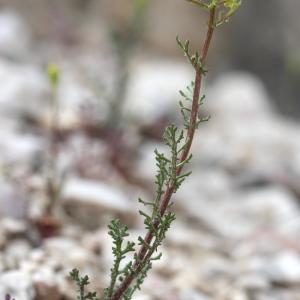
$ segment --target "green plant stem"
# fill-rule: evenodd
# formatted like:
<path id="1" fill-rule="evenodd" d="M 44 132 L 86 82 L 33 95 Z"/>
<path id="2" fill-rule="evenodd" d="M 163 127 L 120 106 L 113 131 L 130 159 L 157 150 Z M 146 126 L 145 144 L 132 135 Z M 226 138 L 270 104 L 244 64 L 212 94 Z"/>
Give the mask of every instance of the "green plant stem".
<path id="1" fill-rule="evenodd" d="M 48 172 L 46 186 L 48 201 L 46 208 L 46 214 L 51 215 L 54 206 L 56 201 L 57 195 L 56 179 L 57 175 L 57 164 L 56 162 L 58 149 L 56 141 L 56 129 L 59 128 L 59 112 L 57 94 L 57 86 L 52 86 L 51 93 L 51 100 L 50 98 L 51 106 L 51 116 L 49 134 L 48 160 Z"/>
<path id="2" fill-rule="evenodd" d="M 180 165 L 183 162 L 188 158 L 196 129 L 199 111 L 199 101 L 201 92 L 202 80 L 204 75 L 202 69 L 197 69 L 195 76 L 195 84 L 193 96 L 192 108 L 189 127 L 187 134 L 186 141 L 187 141 L 185 149 L 182 154 L 179 163 L 180 166 L 176 169 L 176 174 L 180 175 L 182 172 L 183 165 Z M 132 283 L 145 264 L 146 261 L 150 259 L 154 251 L 149 250 L 145 245 L 142 245 L 136 257 L 133 267 L 133 271 L 127 276 L 119 287 L 110 298 L 110 300 L 120 300 Z M 210 15 L 208 24 L 208 28 L 204 44 L 201 53 L 201 61 L 204 66 L 215 28 L 216 8 L 212 7 L 210 10 Z M 171 198 L 176 189 L 175 183 L 171 182 L 164 193 L 159 210 L 161 217 L 163 217 L 170 203 Z M 154 236 L 153 232 L 149 230 L 146 235 L 145 240 L 149 246 Z M 156 219 L 153 224 L 154 228 L 158 227 L 160 223 L 159 219 Z"/>
<path id="3" fill-rule="evenodd" d="M 108 296 L 111 297 L 113 293 L 114 288 L 116 283 L 118 271 L 119 271 L 120 264 L 122 259 L 122 255 L 121 255 L 119 256 L 118 256 L 112 271 L 112 274 L 117 274 L 114 276 L 112 276 L 112 278 L 108 293 Z M 117 246 L 116 244 L 117 250 L 121 252 L 121 250 L 122 242 L 119 242 Z"/>

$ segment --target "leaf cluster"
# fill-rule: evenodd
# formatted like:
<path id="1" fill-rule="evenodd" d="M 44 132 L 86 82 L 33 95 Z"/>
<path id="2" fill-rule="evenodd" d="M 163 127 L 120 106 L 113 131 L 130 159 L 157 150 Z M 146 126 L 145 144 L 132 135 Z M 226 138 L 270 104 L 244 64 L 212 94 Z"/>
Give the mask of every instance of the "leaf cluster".
<path id="1" fill-rule="evenodd" d="M 207 71 L 204 67 L 201 57 L 199 53 L 200 52 L 195 52 L 195 54 L 191 54 L 190 49 L 190 42 L 191 41 L 187 40 L 184 42 L 181 41 L 177 35 L 176 39 L 177 43 L 182 50 L 183 50 L 184 54 L 188 59 L 191 65 L 193 66 L 197 73 L 199 71 L 203 74 L 201 75 L 206 75 Z"/>
<path id="2" fill-rule="evenodd" d="M 86 292 L 86 287 L 90 284 L 89 277 L 86 275 L 82 277 L 80 274 L 79 270 L 75 268 L 69 274 L 72 280 L 76 283 L 77 287 L 77 300 L 100 300 L 97 296 L 96 292 Z"/>
<path id="3" fill-rule="evenodd" d="M 187 1 L 197 5 L 202 8 L 206 10 L 209 10 L 214 9 L 218 10 L 218 17 L 213 25 L 213 26 L 218 27 L 229 21 L 229 20 L 233 15 L 240 7 L 242 3 L 242 0 L 185 0 Z"/>
<path id="4" fill-rule="evenodd" d="M 112 237 L 113 243 L 112 251 L 114 256 L 114 261 L 113 266 L 111 270 L 111 282 L 109 287 L 105 291 L 105 298 L 108 299 L 111 297 L 115 289 L 117 283 L 122 281 L 124 277 L 128 275 L 132 270 L 132 262 L 126 263 L 125 267 L 121 268 L 121 262 L 126 258 L 126 254 L 130 253 L 135 251 L 135 243 L 128 241 L 124 247 L 124 239 L 129 236 L 128 230 L 127 226 L 122 225 L 119 220 L 112 220 L 110 225 L 108 225 L 109 230 L 108 234 Z"/>
<path id="5" fill-rule="evenodd" d="M 192 81 L 190 85 L 186 87 L 186 91 L 180 90 L 179 93 L 183 98 L 184 99 L 179 101 L 180 110 L 183 120 L 183 122 L 184 128 L 188 130 L 190 128 L 191 108 L 191 104 L 193 100 L 192 98 L 194 93 L 195 83 Z M 210 121 L 210 116 L 202 117 L 198 114 L 197 120 L 196 121 L 195 128 L 197 129 L 201 123 Z M 204 95 L 199 98 L 198 103 L 199 106 L 203 105 L 206 97 L 205 95 Z"/>

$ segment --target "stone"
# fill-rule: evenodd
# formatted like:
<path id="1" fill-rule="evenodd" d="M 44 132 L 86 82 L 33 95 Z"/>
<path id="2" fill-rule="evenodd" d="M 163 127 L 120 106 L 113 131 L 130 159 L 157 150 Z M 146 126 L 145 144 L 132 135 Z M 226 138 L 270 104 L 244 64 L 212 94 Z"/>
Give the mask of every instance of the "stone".
<path id="1" fill-rule="evenodd" d="M 196 290 L 192 289 L 185 289 L 180 292 L 179 297 L 180 300 L 212 300 L 212 298 L 210 296 L 203 294 Z"/>
<path id="2" fill-rule="evenodd" d="M 180 198 L 195 198 L 202 199 L 206 198 L 213 199 L 218 199 L 223 198 L 230 194 L 232 185 L 230 178 L 226 172 L 220 168 L 216 168 L 210 167 L 209 169 L 199 170 L 199 168 L 195 169 L 195 171 L 193 167 L 193 172 L 191 176 L 188 177 L 182 185 L 180 189 L 177 194 L 178 194 Z M 193 207 L 186 205 L 182 203 L 187 209 L 193 209 Z"/>
<path id="3" fill-rule="evenodd" d="M 239 270 L 237 264 L 234 263 L 234 261 L 213 253 L 204 256 L 201 261 L 200 259 L 201 264 L 199 265 L 198 269 L 202 276 L 203 277 L 204 276 L 207 282 L 207 280 L 211 280 L 213 278 L 218 279 L 222 279 L 234 277 L 238 272 Z"/>
<path id="4" fill-rule="evenodd" d="M 186 64 L 173 62 L 153 61 L 149 64 L 145 63 L 140 63 L 133 72 L 134 75 L 129 83 L 128 95 L 124 104 L 124 115 L 130 116 L 141 124 L 145 125 L 152 124 L 161 117 L 172 114 L 177 114 L 178 108 L 178 102 L 180 98 L 178 91 L 178 89 L 184 89 L 189 83 L 189 81 L 192 77 L 192 73 L 190 68 Z"/>
<path id="5" fill-rule="evenodd" d="M 21 134 L 14 132 L 7 131 L 5 132 L 0 132 L 1 139 L 0 140 L 0 148 L 1 160 L 7 164 L 17 165 L 21 165 L 34 166 L 34 160 L 38 160 L 38 157 L 42 155 L 45 150 L 45 144 L 43 139 L 37 137 L 30 134 Z"/>
<path id="6" fill-rule="evenodd" d="M 171 286 L 172 286 L 178 291 L 182 290 L 181 291 L 185 290 L 192 289 L 197 286 L 197 285 L 199 281 L 199 277 L 196 271 L 190 267 L 177 272 L 177 273 L 173 280 L 171 282 Z"/>
<path id="7" fill-rule="evenodd" d="M 217 240 L 214 236 L 210 235 L 205 232 L 203 234 L 203 228 L 198 228 L 201 226 L 197 226 L 197 228 L 192 228 L 184 222 L 178 219 L 173 224 L 168 233 L 166 241 L 167 244 L 180 249 L 195 249 L 199 248 L 204 251 L 205 250 L 211 250 L 219 246 Z M 201 252 L 199 249 L 199 253 Z M 173 257 L 172 260 L 173 262 Z"/>
<path id="8" fill-rule="evenodd" d="M 213 100 L 206 104 L 208 108 L 216 118 L 235 119 L 239 120 L 244 117 L 255 119 L 259 117 L 263 117 L 265 118 L 271 115 L 273 111 L 268 95 L 261 81 L 256 77 L 248 73 L 242 72 L 233 72 L 231 73 L 227 73 L 219 77 L 209 89 L 207 97 Z"/>
<path id="9" fill-rule="evenodd" d="M 6 247 L 5 250 L 5 264 L 8 269 L 14 269 L 19 267 L 21 262 L 27 259 L 29 255 L 31 248 L 31 247 L 27 241 L 19 239 L 20 240 L 15 240 L 10 242 Z"/>
<path id="10" fill-rule="evenodd" d="M 63 299 L 65 295 L 62 290 L 67 284 L 66 280 L 66 276 L 60 272 L 56 270 L 51 266 L 46 264 L 41 266 L 33 273 L 32 278 L 36 294 L 36 299 L 43 300 L 59 300 Z M 69 267 L 70 270 L 73 267 Z M 70 291 L 70 286 L 69 289 Z"/>
<path id="11" fill-rule="evenodd" d="M 21 219 L 26 217 L 27 213 L 27 209 L 28 203 L 21 191 L 16 189 L 12 184 L 5 182 L 0 182 L 0 216 L 1 218 L 8 217 L 17 219 Z"/>
<path id="12" fill-rule="evenodd" d="M 278 185 L 272 185 L 272 186 L 260 189 L 260 190 L 250 192 L 245 195 L 243 203 L 244 203 L 243 213 L 240 214 L 250 221 L 258 228 L 267 222 L 269 227 L 280 233 L 289 235 L 298 232 L 300 227 L 300 221 L 298 217 L 300 212 L 297 202 L 297 200 L 292 193 L 285 188 Z"/>
<path id="13" fill-rule="evenodd" d="M 159 275 L 153 271 L 147 275 L 147 279 L 143 284 L 143 292 L 151 297 L 151 299 L 173 299 L 175 295 L 174 291 L 171 286 L 167 283 L 168 281 L 169 280 L 164 277 Z"/>
<path id="14" fill-rule="evenodd" d="M 12 237 L 17 236 L 24 235 L 27 229 L 25 222 L 24 222 L 21 220 L 16 219 L 12 218 L 3 218 L 0 222 L 0 228 L 4 228 L 3 229 L 5 233 L 8 237 Z"/>
<path id="15" fill-rule="evenodd" d="M 47 81 L 47 78 L 43 71 L 32 65 L 21 64 L 0 60 L 0 79 L 3 85 L 3 87 L 0 92 L 0 115 L 5 117 L 10 116 L 19 117 L 38 118 L 45 110 L 49 103 L 47 96 L 49 92 L 49 85 Z"/>
<path id="16" fill-rule="evenodd" d="M 277 255 L 270 259 L 265 268 L 265 272 L 270 280 L 277 283 L 286 284 L 300 284 L 300 257 L 298 253 L 290 251 L 286 251 L 277 254 Z"/>
<path id="17" fill-rule="evenodd" d="M 101 225 L 107 225 L 111 221 L 111 216 L 118 217 L 127 220 L 132 225 L 135 221 L 134 215 L 136 215 L 135 206 L 121 191 L 102 182 L 76 178 L 74 178 L 67 181 L 63 189 L 61 197 L 65 211 L 83 225 L 92 228 L 96 228 Z"/>
<path id="18" fill-rule="evenodd" d="M 21 270 L 14 270 L 12 271 L 8 271 L 0 275 L 0 295 L 1 299 L 4 299 L 5 295 L 8 294 L 12 295 L 15 299 L 19 300 L 23 300 L 34 299 L 35 295 L 35 293 L 32 281 L 31 276 L 30 274 Z"/>
<path id="19" fill-rule="evenodd" d="M 243 274 L 238 278 L 236 283 L 238 287 L 239 287 L 249 292 L 263 290 L 267 290 L 271 288 L 271 285 L 266 277 L 260 274 L 254 273 L 252 273 L 247 274 Z"/>
<path id="20" fill-rule="evenodd" d="M 14 11 L 9 9 L 5 9 L 0 11 L 0 54 L 7 57 L 11 59 L 20 59 L 24 58 L 24 56 L 29 54 L 29 51 L 31 39 L 31 34 L 29 29 L 27 25 L 18 14 Z"/>
<path id="21" fill-rule="evenodd" d="M 295 292 L 282 289 L 275 289 L 270 291 L 258 293 L 256 294 L 254 299 L 257 300 L 298 300 L 299 291 L 295 291 Z"/>
<path id="22" fill-rule="evenodd" d="M 149 295 L 140 293 L 134 296 L 136 297 L 133 297 L 137 300 L 151 300 L 152 299 Z"/>
<path id="23" fill-rule="evenodd" d="M 184 206 L 189 215 L 199 220 L 199 222 L 204 223 L 210 232 L 224 237 L 242 239 L 246 236 L 250 236 L 262 227 L 267 222 L 268 226 L 278 232 L 287 233 L 296 232 L 300 226 L 299 215 L 299 210 L 297 206 L 297 201 L 291 193 L 284 188 L 275 185 L 257 190 L 240 193 L 236 193 L 225 195 L 209 201 L 199 193 L 190 191 L 189 197 L 186 197 Z M 243 201 L 239 201 L 242 197 Z"/>
<path id="24" fill-rule="evenodd" d="M 38 282 L 34 284 L 35 288 L 36 294 L 37 299 L 42 300 L 61 300 L 63 297 L 60 292 L 58 287 L 55 285 L 48 284 L 44 282 Z"/>
<path id="25" fill-rule="evenodd" d="M 90 262 L 92 257 L 89 251 L 84 248 L 81 244 L 74 240 L 66 237 L 57 237 L 55 238 L 47 239 L 44 244 L 44 250 L 47 255 L 51 257 L 46 264 L 51 265 L 55 268 L 59 266 L 65 266 L 71 268 L 75 266 L 79 268 L 82 268 Z M 68 254 L 66 257 L 66 252 Z"/>

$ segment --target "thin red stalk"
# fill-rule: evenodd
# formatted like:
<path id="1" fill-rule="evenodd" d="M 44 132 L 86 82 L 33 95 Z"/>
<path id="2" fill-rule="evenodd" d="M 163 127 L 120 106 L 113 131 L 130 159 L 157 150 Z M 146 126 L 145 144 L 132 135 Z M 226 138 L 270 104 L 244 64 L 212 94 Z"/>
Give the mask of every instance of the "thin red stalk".
<path id="1" fill-rule="evenodd" d="M 190 125 L 187 134 L 187 145 L 181 156 L 180 161 L 181 162 L 185 161 L 189 155 L 198 119 L 199 109 L 199 103 L 202 81 L 203 75 L 203 71 L 200 69 L 196 71 L 195 78 L 195 83 L 192 106 L 190 121 Z M 210 9 L 210 15 L 207 32 L 204 44 L 202 49 L 201 56 L 201 61 L 204 66 L 207 56 L 208 52 L 211 42 L 214 31 L 215 16 L 216 12 L 215 8 Z M 132 282 L 135 278 L 135 274 L 129 274 L 124 280 L 120 286 L 112 296 L 109 300 L 120 300 L 124 293 L 128 289 Z M 164 215 L 170 202 L 170 200 L 175 190 L 175 184 L 171 184 L 173 185 L 168 186 L 163 196 L 160 207 L 160 213 L 162 217 Z M 148 250 L 146 246 L 141 246 L 134 264 L 133 268 L 138 271 L 140 271 L 140 266 L 146 256 Z M 146 234 L 145 240 L 147 244 L 150 244 L 154 236 L 150 230 Z M 180 175 L 182 171 L 182 166 L 176 170 L 177 175 Z M 159 225 L 159 221 L 157 219 L 154 224 L 154 228 Z"/>

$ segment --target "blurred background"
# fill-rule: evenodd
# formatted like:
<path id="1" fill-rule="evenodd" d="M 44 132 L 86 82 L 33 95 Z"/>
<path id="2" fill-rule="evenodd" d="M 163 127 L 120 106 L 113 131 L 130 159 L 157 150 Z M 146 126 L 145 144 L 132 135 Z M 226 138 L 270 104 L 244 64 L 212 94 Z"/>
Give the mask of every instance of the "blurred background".
<path id="1" fill-rule="evenodd" d="M 167 152 L 161 137 L 166 126 L 171 123 L 181 124 L 178 108 L 179 94 L 193 79 L 193 71 L 177 46 L 175 38 L 189 39 L 194 50 L 200 49 L 206 30 L 207 14 L 184 0 L 0 0 L 0 259 L 0 299 L 9 293 L 17 300 L 52 300 L 75 299 L 75 290 L 68 277 L 69 271 L 75 267 L 90 275 L 93 289 L 101 293 L 108 283 L 112 259 L 111 242 L 107 234 L 107 225 L 112 218 L 119 218 L 128 225 L 133 236 L 144 235 L 143 222 L 138 214 L 138 197 L 153 200 L 155 167 L 154 148 Z M 204 92 L 207 100 L 201 108 L 203 116 L 211 115 L 211 120 L 201 126 L 195 138 L 192 163 L 189 167 L 193 173 L 174 196 L 177 219 L 162 248 L 163 258 L 156 264 L 143 289 L 134 299 L 215 300 L 300 300 L 300 246 L 299 242 L 300 218 L 299 202 L 300 198 L 300 101 L 300 23 L 298 17 L 300 2 L 293 0 L 244 0 L 241 8 L 229 23 L 217 30 L 210 50 Z"/>

